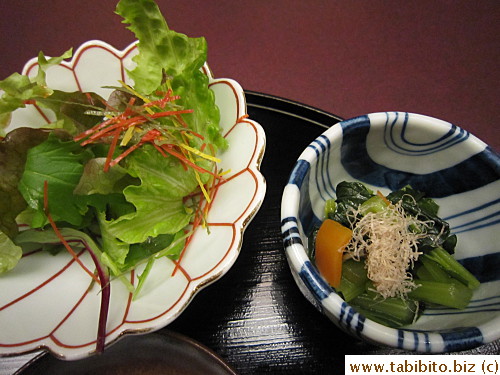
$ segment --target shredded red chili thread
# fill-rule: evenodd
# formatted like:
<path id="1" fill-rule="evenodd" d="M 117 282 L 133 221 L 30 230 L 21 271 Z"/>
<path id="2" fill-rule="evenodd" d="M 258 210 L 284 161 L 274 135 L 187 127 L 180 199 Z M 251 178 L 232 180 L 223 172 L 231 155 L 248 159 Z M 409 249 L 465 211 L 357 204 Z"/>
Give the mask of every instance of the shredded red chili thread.
<path id="1" fill-rule="evenodd" d="M 218 191 L 219 186 L 226 181 L 225 180 L 225 179 L 220 176 L 219 175 L 218 179 L 213 178 L 212 183 L 210 189 L 209 188 L 210 194 L 210 201 L 206 203 L 205 207 L 204 216 L 205 217 L 207 217 L 215 197 Z"/>
<path id="2" fill-rule="evenodd" d="M 164 97 L 152 101 L 142 98 L 146 103 L 139 106 L 134 106 L 136 98 L 132 96 L 123 112 L 111 117 L 74 137 L 74 141 L 81 142 L 82 146 L 105 141 L 111 144 L 104 166 L 104 171 L 109 172 L 109 168 L 117 164 L 128 155 L 145 143 L 151 143 L 163 156 L 172 155 L 180 161 L 185 171 L 190 167 L 201 173 L 208 173 L 214 175 L 214 173 L 198 166 L 194 161 L 194 154 L 211 159 L 212 155 L 203 155 L 206 144 L 202 144 L 200 153 L 190 150 L 188 137 L 194 136 L 204 141 L 204 136 L 190 129 L 188 125 L 180 115 L 194 112 L 190 109 L 163 110 L 167 103 L 177 100 L 181 96 L 175 96 L 170 88 L 166 93 L 161 93 Z M 175 137 L 169 141 L 168 129 L 163 130 L 159 124 L 155 124 L 154 120 L 172 115 L 174 119 L 174 127 L 178 127 L 182 141 L 175 145 Z M 125 146 L 133 137 L 135 131 L 146 132 L 134 145 L 130 146 L 123 152 L 113 159 L 121 137 L 122 139 L 120 146 Z M 148 131 L 142 129 L 142 125 L 150 121 L 152 126 L 157 128 Z M 105 103 L 106 108 L 117 112 L 110 104 Z M 162 110 L 154 112 L 152 108 Z M 173 139 L 174 144 L 170 143 Z"/>
<path id="3" fill-rule="evenodd" d="M 108 163 L 105 164 L 109 167 L 111 167 L 115 165 L 132 152 L 138 148 L 143 144 L 147 142 L 151 142 L 152 144 L 156 146 L 154 142 L 154 140 L 158 138 L 161 134 L 157 129 L 152 129 L 145 134 L 138 143 L 130 147 L 125 151 L 117 157 Z M 111 153 L 111 157 L 112 155 L 114 153 Z M 105 166 L 105 170 L 106 172 L 106 168 Z"/>
<path id="4" fill-rule="evenodd" d="M 161 146 L 161 148 L 168 153 L 176 157 L 183 163 L 188 165 L 194 169 L 202 173 L 207 173 L 212 175 L 217 178 L 221 177 L 216 173 L 209 170 L 203 168 L 199 166 L 185 157 L 184 155 L 178 152 L 174 151 L 174 145 L 169 144 L 165 144 Z"/>
<path id="5" fill-rule="evenodd" d="M 112 142 L 110 146 L 104 167 L 104 171 L 106 172 L 109 170 L 110 166 L 110 162 L 114 153 L 121 133 L 121 129 L 116 129 L 114 133 Z"/>
<path id="6" fill-rule="evenodd" d="M 203 194 L 198 193 L 200 196 L 200 201 L 197 206 L 192 224 L 192 233 L 186 240 L 184 247 L 181 252 L 178 259 L 175 262 L 175 266 L 173 271 L 171 275 L 174 276 L 180 267 L 181 262 L 186 251 L 188 246 L 192 240 L 197 228 L 202 224 L 203 220 L 206 220 L 209 211 L 220 186 L 226 182 L 221 176 L 217 174 L 219 172 L 215 171 L 215 178 L 212 179 L 211 184 L 209 188 L 210 194 L 210 202 L 209 202 L 203 198 Z"/>
<path id="7" fill-rule="evenodd" d="M 200 226 L 201 222 L 201 214 L 196 214 L 192 226 L 192 234 L 191 234 L 187 237 L 183 248 L 180 254 L 178 259 L 175 262 L 175 266 L 173 271 L 172 272 L 171 277 L 175 276 L 176 273 L 180 267 L 181 262 L 186 251 L 195 233 L 196 229 Z M 199 208 L 198 207 L 197 212 L 199 212 Z"/>
<path id="8" fill-rule="evenodd" d="M 188 124 L 186 123 L 182 117 L 178 114 L 177 113 L 176 118 L 181 125 L 186 128 L 189 128 Z"/>
<path id="9" fill-rule="evenodd" d="M 151 101 L 140 106 L 134 107 L 136 98 L 134 96 L 130 99 L 126 108 L 122 113 L 107 120 L 83 132 L 75 137 L 74 140 L 78 141 L 93 133 L 94 139 L 98 139 L 104 134 L 95 134 L 97 130 L 102 129 L 111 124 L 114 124 L 122 127 L 127 125 L 131 126 L 134 121 L 144 122 L 150 119 L 172 115 L 179 113 L 189 113 L 193 110 L 188 110 L 170 111 L 153 113 L 148 115 L 143 114 L 145 109 L 153 106 L 158 107 L 163 109 L 168 102 L 171 102 L 180 98 L 179 96 L 172 96 L 172 90 L 169 90 L 162 99 Z M 111 106 L 107 102 L 103 102 L 106 108 L 116 113 L 120 112 L 117 109 Z M 132 114 L 137 116 L 131 118 Z"/>
<path id="10" fill-rule="evenodd" d="M 127 113 L 125 112 L 119 115 L 109 119 L 99 124 L 75 137 L 75 141 L 79 141 L 88 136 L 89 137 L 80 144 L 83 146 L 100 141 L 104 137 L 113 136 L 112 141 L 105 165 L 104 170 L 108 171 L 110 166 L 115 165 L 127 155 L 144 143 L 148 142 L 152 143 L 161 138 L 162 136 L 161 132 L 155 129 L 150 130 L 141 138 L 140 142 L 130 148 L 112 161 L 112 156 L 114 153 L 119 139 L 123 132 L 132 127 L 140 125 L 153 119 L 168 116 L 194 112 L 191 110 L 178 110 L 176 111 L 164 111 L 146 115 L 139 115 L 127 118 Z M 196 136 L 203 139 L 203 137 L 195 132 L 191 132 Z M 187 159 L 183 158 L 184 163 Z"/>
<path id="11" fill-rule="evenodd" d="M 204 136 L 198 133 L 191 130 L 190 132 L 189 130 L 189 134 L 190 134 L 197 137 L 198 138 L 202 140 L 206 139 L 205 138 Z M 186 131 L 182 131 L 182 134 L 187 134 L 187 132 Z"/>
<path id="12" fill-rule="evenodd" d="M 157 107 L 164 108 L 167 103 L 170 102 L 180 99 L 180 96 L 172 96 L 172 89 L 168 90 L 166 94 L 162 93 L 164 96 L 164 98 L 149 102 L 144 104 L 144 107 L 159 106 Z"/>
<path id="13" fill-rule="evenodd" d="M 112 123 L 112 120 L 113 122 L 115 118 L 113 118 L 105 121 L 96 125 L 93 127 L 85 131 L 74 137 L 74 141 L 78 142 L 79 141 L 98 130 L 99 130 Z"/>
<path id="14" fill-rule="evenodd" d="M 91 105 L 94 105 L 94 101 L 92 97 L 91 93 L 87 92 L 85 92 L 85 95 L 88 101 Z"/>
<path id="15" fill-rule="evenodd" d="M 72 256 L 75 261 L 82 267 L 84 271 L 88 273 L 94 280 L 100 284 L 99 278 L 86 267 L 81 261 L 78 256 L 69 244 L 65 239 L 59 230 L 56 224 L 52 218 L 48 206 L 48 183 L 45 179 L 44 184 L 44 211 L 54 232 L 64 246 L 67 250 Z"/>

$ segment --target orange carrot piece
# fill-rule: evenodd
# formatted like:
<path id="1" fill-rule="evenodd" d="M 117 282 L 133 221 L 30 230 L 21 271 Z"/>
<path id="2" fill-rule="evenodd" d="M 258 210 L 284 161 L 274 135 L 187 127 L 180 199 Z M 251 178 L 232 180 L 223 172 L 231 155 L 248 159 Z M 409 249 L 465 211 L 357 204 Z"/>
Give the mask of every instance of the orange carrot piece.
<path id="1" fill-rule="evenodd" d="M 391 203 L 378 189 L 377 192 L 377 196 L 379 196 L 388 206 L 392 204 Z"/>
<path id="2" fill-rule="evenodd" d="M 315 256 L 316 265 L 322 275 L 332 287 L 338 288 L 340 285 L 342 270 L 342 265 L 343 251 L 352 238 L 352 230 L 331 219 L 326 219 L 322 224 L 317 234 Z"/>

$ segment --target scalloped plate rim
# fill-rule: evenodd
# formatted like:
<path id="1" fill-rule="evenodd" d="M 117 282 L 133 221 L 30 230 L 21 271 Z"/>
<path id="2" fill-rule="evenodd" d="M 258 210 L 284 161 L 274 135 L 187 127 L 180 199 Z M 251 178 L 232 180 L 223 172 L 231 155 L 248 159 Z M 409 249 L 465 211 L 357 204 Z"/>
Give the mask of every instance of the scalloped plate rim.
<path id="1" fill-rule="evenodd" d="M 130 327 L 126 321 L 122 323 L 114 336 L 106 341 L 106 346 L 112 345 L 123 337 L 130 334 L 142 334 L 155 331 L 168 325 L 182 313 L 201 290 L 219 279 L 228 272 L 239 256 L 243 242 L 244 232 L 259 210 L 264 200 L 266 189 L 266 181 L 260 170 L 266 146 L 266 139 L 264 129 L 257 123 L 246 116 L 242 121 L 249 123 L 255 130 L 256 134 L 255 155 L 249 158 L 248 169 L 253 173 L 256 183 L 254 190 L 254 197 L 247 206 L 244 214 L 239 214 L 237 219 L 232 220 L 235 227 L 235 242 L 227 249 L 225 257 L 216 268 L 216 273 L 212 270 L 209 274 L 189 283 L 189 287 L 182 299 L 182 303 L 176 304 L 171 313 L 161 314 L 161 318 L 151 319 L 147 327 L 135 327 Z M 44 350 L 49 352 L 56 357 L 63 360 L 77 360 L 96 353 L 91 344 L 82 345 L 90 350 L 79 351 L 56 345 L 51 338 L 49 343 L 39 344 L 49 339 L 45 338 L 32 343 L 35 345 L 20 345 L 23 349 L 16 351 L 3 352 L 0 347 L 0 356 L 14 356 Z M 60 65 L 73 69 L 87 49 L 95 47 L 100 47 L 108 50 L 123 59 L 135 50 L 137 41 L 130 44 L 121 51 L 101 40 L 90 40 L 83 43 L 77 48 L 70 61 L 63 61 Z M 236 80 L 225 78 L 215 78 L 206 62 L 201 70 L 209 77 L 210 85 L 222 82 L 228 82 L 232 85 L 234 93 L 238 101 L 237 113 L 243 111 L 244 115 L 248 116 L 245 95 L 243 90 Z M 27 74 L 38 64 L 35 56 L 25 64 L 21 74 Z"/>

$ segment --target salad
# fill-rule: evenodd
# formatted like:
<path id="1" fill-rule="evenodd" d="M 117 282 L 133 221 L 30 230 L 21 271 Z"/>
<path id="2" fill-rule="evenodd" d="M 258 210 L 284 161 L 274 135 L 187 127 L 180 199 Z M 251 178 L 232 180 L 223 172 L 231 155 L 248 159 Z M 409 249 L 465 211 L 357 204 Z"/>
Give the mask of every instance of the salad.
<path id="1" fill-rule="evenodd" d="M 325 202 L 325 219 L 311 236 L 310 253 L 322 275 L 339 294 L 356 309 L 370 319 L 390 327 L 399 327 L 413 323 L 419 317 L 426 306 L 445 306 L 449 308 L 463 309 L 468 305 L 474 291 L 481 283 L 453 257 L 457 242 L 456 236 L 450 232 L 449 224 L 438 216 L 439 207 L 434 200 L 408 186 L 384 196 L 379 192 L 375 193 L 361 183 L 343 181 L 336 188 L 337 197 Z"/>
<path id="2" fill-rule="evenodd" d="M 0 82 L 0 131 L 7 126 L 13 111 L 28 106 L 53 110 L 55 121 L 42 129 L 22 127 L 0 135 L 0 277 L 8 277 L 23 255 L 34 251 L 69 252 L 89 275 L 89 280 L 101 287 L 101 307 L 98 332 L 97 351 L 103 350 L 110 293 L 110 280 L 116 278 L 123 281 L 136 299 L 155 260 L 165 256 L 175 260 L 180 259 L 196 228 L 204 226 L 210 204 L 220 184 L 224 183 L 224 171 L 219 170 L 217 154 L 229 147 L 219 128 L 219 113 L 214 94 L 208 87 L 208 77 L 199 70 L 206 61 L 207 46 L 205 38 L 191 38 L 171 30 L 153 0 L 120 0 L 115 9 L 138 39 L 138 53 L 134 58 L 135 68 L 127 72 L 134 85 L 118 82 L 109 98 L 103 98 L 95 93 L 65 92 L 48 88 L 45 78 L 46 70 L 71 56 L 72 49 L 57 57 L 47 59 L 41 51 L 38 57 L 38 74 L 32 78 L 15 73 Z M 135 286 L 123 275 L 139 265 L 146 265 Z M 88 251 L 95 265 L 95 272 L 82 264 L 77 255 L 82 251 Z"/>

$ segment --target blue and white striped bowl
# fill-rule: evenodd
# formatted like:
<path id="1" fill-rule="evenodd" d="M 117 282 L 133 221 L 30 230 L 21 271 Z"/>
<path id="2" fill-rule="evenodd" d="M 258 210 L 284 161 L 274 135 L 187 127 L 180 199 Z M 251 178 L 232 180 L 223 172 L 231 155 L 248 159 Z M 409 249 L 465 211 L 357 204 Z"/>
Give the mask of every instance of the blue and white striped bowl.
<path id="1" fill-rule="evenodd" d="M 483 142 L 466 131 L 450 123 L 421 115 L 401 112 L 388 112 L 371 114 L 344 121 L 328 129 L 305 149 L 294 166 L 282 197 L 281 220 L 284 245 L 288 261 L 296 282 L 306 298 L 338 326 L 355 337 L 383 345 L 422 352 L 448 352 L 465 350 L 500 339 L 500 156 Z M 452 231 L 459 238 L 455 255 L 482 283 L 475 292 L 471 304 L 464 310 L 440 309 L 427 309 L 417 322 L 403 329 L 388 328 L 367 319 L 342 300 L 321 276 L 307 255 L 308 237 L 315 226 L 323 220 L 324 201 L 335 196 L 335 186 L 343 180 L 363 182 L 369 187 L 387 194 L 408 184 L 434 198 L 440 206 L 439 215 L 450 223 Z"/>

